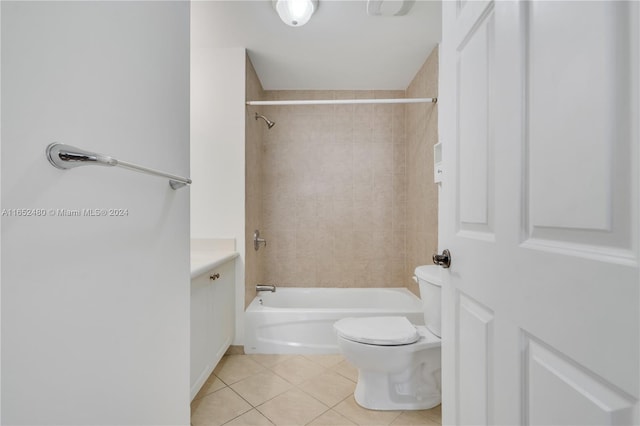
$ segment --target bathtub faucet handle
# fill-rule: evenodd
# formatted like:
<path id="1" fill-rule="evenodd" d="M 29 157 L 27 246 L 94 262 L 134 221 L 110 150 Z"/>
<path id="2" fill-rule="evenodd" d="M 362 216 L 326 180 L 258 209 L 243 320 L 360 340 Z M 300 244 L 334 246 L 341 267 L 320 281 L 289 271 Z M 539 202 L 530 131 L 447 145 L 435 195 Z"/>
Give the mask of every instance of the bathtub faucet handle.
<path id="1" fill-rule="evenodd" d="M 260 244 L 264 244 L 265 248 L 267 246 L 267 242 L 264 238 L 260 238 L 260 231 L 255 229 L 253 237 L 254 247 L 255 251 L 258 251 L 260 247 Z"/>

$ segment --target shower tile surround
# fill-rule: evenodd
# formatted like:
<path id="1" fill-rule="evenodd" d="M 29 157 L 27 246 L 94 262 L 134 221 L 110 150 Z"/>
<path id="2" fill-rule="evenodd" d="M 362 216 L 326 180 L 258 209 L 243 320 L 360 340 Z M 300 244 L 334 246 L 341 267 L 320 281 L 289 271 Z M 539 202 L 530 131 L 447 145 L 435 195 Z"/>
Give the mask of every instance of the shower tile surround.
<path id="1" fill-rule="evenodd" d="M 438 187 L 433 181 L 433 147 L 438 141 L 438 108 L 431 104 L 414 104 L 406 106 L 407 184 L 407 192 L 406 269 L 410 276 L 417 265 L 432 264 L 432 255 L 437 251 L 438 245 L 437 235 L 438 231 Z M 438 84 L 438 51 L 436 47 L 429 56 L 406 90 L 407 97 L 417 98 L 437 96 Z M 412 280 L 405 280 L 408 289 L 418 295 L 419 291 L 418 285 Z"/>
<path id="2" fill-rule="evenodd" d="M 255 296 L 255 284 L 262 283 L 300 287 L 406 287 L 417 294 L 417 287 L 411 278 L 415 266 L 428 263 L 437 246 L 437 190 L 433 180 L 433 146 L 437 139 L 437 108 L 431 104 L 380 104 L 370 105 L 258 106 L 247 107 L 246 141 L 247 163 L 247 236 L 253 235 L 253 229 L 259 228 L 269 245 L 256 253 L 248 240 L 245 305 Z M 437 48 L 431 54 L 406 91 L 263 91 L 253 68 L 247 58 L 247 99 L 275 100 L 428 97 L 437 96 Z M 277 123 L 271 130 L 252 117 L 257 111 Z"/>
<path id="3" fill-rule="evenodd" d="M 269 130 L 263 130 L 264 146 L 263 179 L 263 211 L 264 235 L 274 243 L 265 253 L 265 281 L 285 286 L 320 287 L 380 287 L 401 285 L 404 274 L 406 209 L 404 105 L 322 105 L 318 106 L 272 106 L 267 110 L 269 118 L 280 124 Z M 274 100 L 289 99 L 390 98 L 404 97 L 404 92 L 360 91 L 265 91 L 266 98 Z"/>
<path id="4" fill-rule="evenodd" d="M 246 237 L 245 246 L 245 283 L 245 307 L 255 295 L 255 285 L 263 282 L 262 272 L 263 268 L 264 251 L 255 252 L 252 239 L 255 229 L 263 230 L 262 213 L 263 188 L 262 184 L 263 150 L 262 132 L 265 124 L 262 120 L 256 121 L 253 115 L 259 110 L 253 107 L 247 107 L 245 111 L 245 198 L 245 233 Z M 246 83 L 245 91 L 247 99 L 256 100 L 263 99 L 264 93 L 257 75 L 247 55 L 246 60 Z"/>

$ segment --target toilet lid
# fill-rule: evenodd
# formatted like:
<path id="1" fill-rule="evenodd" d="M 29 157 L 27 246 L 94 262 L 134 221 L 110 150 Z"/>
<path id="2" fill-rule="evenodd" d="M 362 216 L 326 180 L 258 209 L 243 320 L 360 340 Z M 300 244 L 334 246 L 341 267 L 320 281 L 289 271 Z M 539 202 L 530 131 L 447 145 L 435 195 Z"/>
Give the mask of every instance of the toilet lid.
<path id="1" fill-rule="evenodd" d="M 414 343 L 419 340 L 419 335 L 415 327 L 404 317 L 386 317 L 345 318 L 334 323 L 334 327 L 340 337 L 353 341 L 363 343 L 382 346 L 403 345 Z"/>

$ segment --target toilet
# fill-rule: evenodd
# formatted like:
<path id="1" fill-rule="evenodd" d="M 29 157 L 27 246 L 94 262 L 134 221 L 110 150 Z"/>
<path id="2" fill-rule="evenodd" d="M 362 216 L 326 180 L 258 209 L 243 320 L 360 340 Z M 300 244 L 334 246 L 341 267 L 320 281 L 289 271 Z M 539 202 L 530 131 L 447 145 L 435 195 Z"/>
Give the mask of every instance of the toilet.
<path id="1" fill-rule="evenodd" d="M 440 267 L 435 265 L 426 265 L 415 268 L 415 275 L 419 285 L 421 298 L 423 302 L 425 326 L 411 324 L 406 317 L 394 316 L 347 318 L 338 321 L 333 325 L 338 337 L 338 345 L 344 357 L 358 369 L 358 380 L 354 395 L 356 402 L 364 408 L 376 410 L 418 410 L 432 408 L 441 403 L 441 335 L 440 296 L 441 292 Z"/>

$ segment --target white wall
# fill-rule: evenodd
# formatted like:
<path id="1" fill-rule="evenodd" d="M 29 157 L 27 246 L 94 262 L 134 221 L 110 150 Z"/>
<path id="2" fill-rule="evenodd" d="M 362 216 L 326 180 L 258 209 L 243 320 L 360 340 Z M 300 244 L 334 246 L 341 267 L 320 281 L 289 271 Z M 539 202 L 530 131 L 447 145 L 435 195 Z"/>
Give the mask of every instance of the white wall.
<path id="1" fill-rule="evenodd" d="M 2 126 L 1 202 L 4 209 L 35 208 L 41 209 L 128 208 L 126 217 L 2 217 L 2 344 L 2 424 L 133 425 L 189 424 L 189 189 L 171 190 L 166 180 L 115 168 L 87 167 L 64 171 L 54 169 L 45 158 L 45 146 L 55 140 L 181 175 L 189 175 L 189 2 L 7 2 L 1 2 Z"/>
<path id="2" fill-rule="evenodd" d="M 215 238 L 235 238 L 236 248 L 240 255 L 236 263 L 236 333 L 235 346 L 243 343 L 245 239 L 245 66 L 246 55 L 244 48 L 221 48 L 193 47 L 191 62 L 191 169 L 193 181 L 191 196 L 191 237 L 200 239 Z"/>
<path id="3" fill-rule="evenodd" d="M 0 379 L 2 376 L 1 369 L 2 361 L 1 363 L 2 345 L 1 333 L 2 327 L 2 309 L 1 311 L 2 301 L 1 297 L 2 289 L 1 281 L 2 271 L 1 266 L 2 262 L 1 247 L 2 232 L 2 228 L 0 225 Z M 0 7 L 0 83 L 1 81 L 1 51 L 2 39 L 1 32 L 2 12 L 2 7 Z M 2 413 L 1 409 L 2 403 L 2 393 L 1 378 L 0 380 L 0 425 L 2 422 Z M 0 102 L 0 166 L 2 161 L 1 152 L 1 120 L 2 115 L 1 108 L 1 100 Z M 1 171 L 0 174 L 0 210 L 2 209 L 1 186 Z M 2 95 L 1 84 L 0 85 L 0 100 L 2 99 Z"/>

